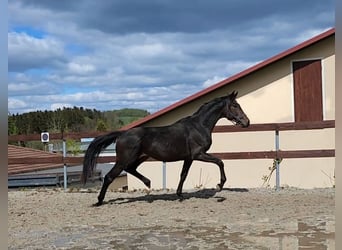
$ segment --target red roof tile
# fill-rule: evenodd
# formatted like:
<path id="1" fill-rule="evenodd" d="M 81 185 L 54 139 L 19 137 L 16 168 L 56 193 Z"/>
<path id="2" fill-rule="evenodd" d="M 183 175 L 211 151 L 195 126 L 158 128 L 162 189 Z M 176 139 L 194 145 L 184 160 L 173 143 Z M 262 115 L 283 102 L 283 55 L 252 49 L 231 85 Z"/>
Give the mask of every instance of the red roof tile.
<path id="1" fill-rule="evenodd" d="M 47 152 L 30 148 L 16 146 L 12 145 L 8 145 L 8 159 L 15 158 L 25 158 L 29 157 L 44 158 L 55 157 L 59 154 Z M 50 169 L 59 168 L 63 165 L 60 164 L 48 163 L 44 163 L 40 164 L 8 164 L 8 175 L 12 175 L 17 174 L 30 172 L 34 171 Z"/>

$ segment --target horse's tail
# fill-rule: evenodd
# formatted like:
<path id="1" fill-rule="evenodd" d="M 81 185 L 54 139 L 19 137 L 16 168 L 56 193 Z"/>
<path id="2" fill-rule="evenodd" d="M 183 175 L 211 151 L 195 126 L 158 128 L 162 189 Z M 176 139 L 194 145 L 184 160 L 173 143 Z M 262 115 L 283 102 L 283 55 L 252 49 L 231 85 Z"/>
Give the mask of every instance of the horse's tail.
<path id="1" fill-rule="evenodd" d="M 97 137 L 91 142 L 86 151 L 84 156 L 83 165 L 83 170 L 81 179 L 84 185 L 86 182 L 88 177 L 92 176 L 92 175 L 97 163 L 97 159 L 101 151 L 107 147 L 111 144 L 116 141 L 117 137 L 118 137 L 124 132 L 122 131 L 116 131 L 108 134 L 102 135 Z"/>

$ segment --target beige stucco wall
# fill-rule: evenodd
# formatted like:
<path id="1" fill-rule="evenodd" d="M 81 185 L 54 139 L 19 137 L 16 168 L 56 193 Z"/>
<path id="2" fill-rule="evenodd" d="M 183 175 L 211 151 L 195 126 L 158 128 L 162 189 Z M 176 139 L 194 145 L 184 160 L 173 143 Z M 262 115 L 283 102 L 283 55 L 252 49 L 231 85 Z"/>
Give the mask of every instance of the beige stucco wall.
<path id="1" fill-rule="evenodd" d="M 108 188 L 110 190 L 114 191 L 121 190 L 128 186 L 128 184 L 127 175 L 122 175 L 124 176 L 120 176 L 114 179 L 114 180 L 110 185 Z"/>
<path id="2" fill-rule="evenodd" d="M 214 91 L 209 94 L 161 116 L 149 122 L 146 126 L 158 126 L 170 124 L 186 115 L 190 115 L 204 103 L 218 96 L 222 96 L 234 90 L 239 90 L 238 101 L 250 119 L 252 124 L 263 123 L 294 122 L 294 116 L 292 62 L 297 60 L 316 59 L 322 59 L 324 120 L 335 119 L 335 65 L 334 36 L 324 40 L 270 65 L 233 83 Z M 281 185 L 305 188 L 324 187 L 330 187 L 334 185 L 335 158 L 306 158 L 304 159 L 284 159 L 280 166 L 280 177 Z M 208 152 L 240 152 L 274 150 L 275 138 L 273 131 L 265 132 L 217 133 L 213 135 L 213 144 Z M 268 175 L 273 164 L 273 159 L 224 160 L 227 180 L 225 187 L 261 187 L 263 183 L 263 176 Z M 334 149 L 335 129 L 326 129 L 322 130 L 298 131 L 280 131 L 280 149 L 285 150 L 308 149 Z M 219 168 L 213 164 L 194 161 L 183 189 L 192 189 L 199 186 L 203 186 L 208 188 L 215 187 L 219 180 Z M 145 162 L 138 170 L 152 180 L 152 188 L 158 189 L 163 187 L 162 178 L 162 162 Z M 168 188 L 177 189 L 182 162 L 167 163 L 166 169 L 167 179 L 166 184 Z M 128 175 L 128 189 L 145 188 L 143 184 L 134 177 Z M 217 123 L 221 125 L 226 124 L 232 125 L 229 121 L 222 119 Z M 274 173 L 270 182 L 270 187 L 275 185 Z"/>
<path id="3" fill-rule="evenodd" d="M 327 120 L 331 120 L 335 119 L 335 55 L 332 55 L 322 60 L 323 64 L 323 81 L 324 89 L 323 87 L 324 93 L 323 91 L 324 109 L 324 119 Z"/>

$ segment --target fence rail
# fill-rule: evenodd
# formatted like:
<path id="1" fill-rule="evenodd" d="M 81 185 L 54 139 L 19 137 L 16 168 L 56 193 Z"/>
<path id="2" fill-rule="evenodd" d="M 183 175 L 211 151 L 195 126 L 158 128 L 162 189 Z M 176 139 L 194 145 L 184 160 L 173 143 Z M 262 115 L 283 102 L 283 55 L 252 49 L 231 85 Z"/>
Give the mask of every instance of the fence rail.
<path id="1" fill-rule="evenodd" d="M 335 156 L 335 149 L 323 149 L 321 150 L 291 150 L 281 151 L 283 150 L 275 151 L 265 151 L 243 152 L 234 152 L 216 153 L 212 153 L 212 155 L 222 159 L 228 160 L 237 159 L 267 159 L 290 158 L 312 158 L 331 157 Z M 72 165 L 79 164 L 83 164 L 83 157 L 79 157 L 69 156 L 65 157 L 61 156 L 54 157 L 43 157 L 39 158 L 35 157 L 19 158 L 8 158 L 8 164 L 43 164 L 48 163 Z M 114 156 L 100 156 L 96 162 L 101 163 L 116 162 L 116 157 Z M 149 161 L 154 161 L 153 157 L 146 160 Z"/>
<path id="2" fill-rule="evenodd" d="M 255 131 L 253 132 L 268 131 L 275 131 L 298 130 L 312 130 L 316 129 L 335 128 L 335 120 L 325 120 L 327 121 L 307 122 L 299 122 L 277 123 L 273 123 L 255 124 L 251 124 L 248 128 L 244 128 L 237 126 L 227 126 L 229 125 L 216 126 L 213 131 L 214 133 L 229 132 L 248 132 Z"/>
<path id="3" fill-rule="evenodd" d="M 305 158 L 328 157 L 335 157 L 335 149 L 322 149 L 320 150 L 285 150 L 265 151 L 243 152 L 228 152 L 214 153 L 212 154 L 222 159 L 257 159 L 268 158 L 272 159 L 283 158 Z M 284 123 L 278 123 L 256 124 L 251 125 L 247 128 L 243 128 L 236 126 L 216 126 L 213 131 L 215 133 L 222 133 L 266 131 L 272 131 L 303 130 L 307 130 L 331 128 L 335 128 L 335 120 L 326 120 L 328 121 L 310 122 Z M 8 158 L 8 164 L 26 164 L 49 163 L 72 164 L 81 164 L 83 161 L 83 157 L 66 156 L 58 155 L 59 156 L 44 158 L 30 157 L 24 158 L 20 157 L 16 158 Z M 49 136 L 51 140 L 79 139 L 84 138 L 90 138 L 109 133 L 107 132 L 91 132 L 86 133 L 54 133 Z M 40 140 L 40 134 L 33 134 L 29 135 L 16 135 L 7 137 L 9 142 L 20 141 L 33 141 Z M 115 156 L 100 156 L 97 163 L 115 162 Z M 155 159 L 150 158 L 147 160 L 152 161 Z"/>
<path id="4" fill-rule="evenodd" d="M 335 120 L 325 120 L 327 121 L 307 122 L 299 122 L 277 123 L 251 124 L 248 128 L 243 128 L 238 126 L 230 125 L 226 125 L 216 126 L 213 131 L 215 133 L 238 132 L 276 131 L 295 130 L 309 130 L 314 129 L 335 128 Z M 83 138 L 91 138 L 99 136 L 109 132 L 87 132 L 71 133 L 67 132 L 65 133 L 50 133 L 49 136 L 50 140 L 80 139 Z M 16 142 L 23 141 L 21 142 L 30 141 L 40 141 L 41 139 L 40 134 L 30 134 L 28 135 L 12 135 L 8 136 L 8 142 Z"/>
<path id="5" fill-rule="evenodd" d="M 272 159 L 295 158 L 306 158 L 329 157 L 335 157 L 335 149 L 303 150 L 280 150 L 279 145 L 279 131 L 298 130 L 310 130 L 331 128 L 335 128 L 335 120 L 325 120 L 327 121 L 311 122 L 302 122 L 255 124 L 251 125 L 247 128 L 243 128 L 236 126 L 216 126 L 213 131 L 213 133 L 253 132 L 264 131 L 275 131 L 275 150 L 267 151 L 241 152 L 227 152 L 211 153 L 215 156 L 219 158 L 228 160 L 233 159 Z M 48 157 L 17 157 L 8 159 L 8 164 L 36 164 L 51 163 L 64 165 L 65 179 L 66 177 L 66 165 L 75 165 L 83 163 L 83 157 L 67 156 L 64 151 L 64 155 L 59 155 Z M 64 143 L 66 139 L 70 139 L 93 138 L 107 133 L 109 132 L 83 132 L 81 133 L 53 133 L 49 135 L 50 140 L 63 140 Z M 33 141 L 41 141 L 40 134 L 32 134 L 30 135 L 16 135 L 8 137 L 8 142 Z M 98 163 L 116 162 L 116 156 L 100 156 L 97 160 Z M 278 190 L 279 188 L 279 162 L 276 160 L 276 184 Z M 149 157 L 148 161 L 153 161 L 155 160 Z"/>
<path id="6" fill-rule="evenodd" d="M 8 187 L 11 188 L 25 187 L 44 186 L 63 186 L 64 182 L 64 174 L 62 173 L 39 174 L 36 173 L 31 175 L 27 174 L 22 175 L 8 176 Z M 67 180 L 68 184 L 75 183 L 79 183 L 80 181 L 81 171 L 68 172 L 68 176 Z M 102 180 L 102 170 L 95 170 L 92 177 L 90 177 L 90 181 Z"/>

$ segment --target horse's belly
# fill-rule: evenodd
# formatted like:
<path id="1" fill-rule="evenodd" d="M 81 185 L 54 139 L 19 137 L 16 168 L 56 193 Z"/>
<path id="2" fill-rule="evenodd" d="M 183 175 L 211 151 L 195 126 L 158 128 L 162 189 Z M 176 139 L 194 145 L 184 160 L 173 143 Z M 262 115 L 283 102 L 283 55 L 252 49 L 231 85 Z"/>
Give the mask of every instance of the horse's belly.
<path id="1" fill-rule="evenodd" d="M 159 143 L 157 144 L 151 145 L 150 149 L 143 150 L 145 154 L 146 154 L 157 160 L 166 162 L 173 161 L 183 160 L 188 157 L 188 153 L 184 144 L 177 144 L 163 143 Z"/>

